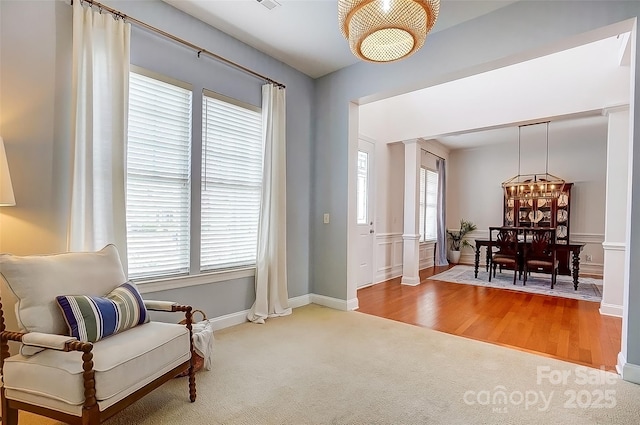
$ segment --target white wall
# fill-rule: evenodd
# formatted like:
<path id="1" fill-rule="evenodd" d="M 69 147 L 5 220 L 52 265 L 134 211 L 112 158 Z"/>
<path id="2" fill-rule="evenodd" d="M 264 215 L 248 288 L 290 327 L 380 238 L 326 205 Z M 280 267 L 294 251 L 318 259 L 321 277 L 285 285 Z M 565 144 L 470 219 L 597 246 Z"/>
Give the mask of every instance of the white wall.
<path id="1" fill-rule="evenodd" d="M 376 233 L 374 243 L 375 284 L 402 275 L 402 258 L 403 242 L 402 236 L 404 225 L 404 143 L 384 143 L 376 142 Z M 435 141 L 420 141 L 421 149 L 421 155 L 420 162 L 422 166 L 436 170 L 436 158 L 429 151 L 446 158 L 448 150 Z M 425 242 L 420 244 L 419 251 L 420 269 L 433 266 L 434 262 L 434 242 Z M 375 142 L 371 137 L 366 139 Z"/>
<path id="2" fill-rule="evenodd" d="M 403 230 L 404 175 L 404 144 L 387 144 L 376 142 L 376 232 L 385 234 L 388 233 L 401 234 Z"/>
<path id="3" fill-rule="evenodd" d="M 604 230 L 606 167 L 607 117 L 583 118 L 578 126 L 575 122 L 552 122 L 549 128 L 549 172 L 572 183 L 570 238 L 572 242 L 587 243 L 581 255 L 581 272 L 602 274 Z M 503 193 L 500 183 L 517 174 L 518 160 L 517 131 L 512 143 L 486 146 L 479 148 L 452 151 L 450 155 L 447 191 L 447 228 L 456 228 L 461 218 L 473 221 L 479 228 L 470 237 L 488 237 L 488 227 L 502 224 Z M 523 127 L 521 141 L 521 171 L 544 172 L 546 151 L 543 125 L 537 130 L 531 127 Z M 463 263 L 473 263 L 472 250 L 467 250 L 463 255 Z M 593 257 L 590 263 L 585 262 L 586 254 Z"/>
<path id="4" fill-rule="evenodd" d="M 602 275 L 604 259 L 602 244 L 604 237 L 606 158 L 608 119 L 603 116 L 564 121 L 558 121 L 549 124 L 549 172 L 573 183 L 571 206 L 571 242 L 587 244 L 581 254 L 581 273 Z M 488 227 L 502 224 L 503 193 L 501 183 L 518 173 L 518 131 L 514 128 L 513 141 L 507 144 L 491 144 L 489 139 L 486 146 L 472 149 L 455 150 L 448 153 L 447 170 L 446 222 L 449 229 L 457 229 L 460 219 L 472 220 L 479 228 L 471 233 L 469 239 L 488 237 Z M 380 265 L 387 270 L 393 261 L 393 273 L 379 274 L 386 278 L 399 276 L 402 257 L 395 250 L 401 250 L 404 172 L 403 143 L 384 144 L 377 143 L 377 154 L 383 166 L 378 170 L 377 184 L 379 189 L 377 213 L 380 220 L 378 230 Z M 546 125 L 522 127 L 520 142 L 520 167 L 522 173 L 543 173 L 547 166 Z M 435 158 L 423 151 L 421 162 L 423 166 L 435 168 Z M 461 263 L 472 264 L 474 260 L 472 249 L 464 248 Z M 431 257 L 421 258 L 421 267 L 432 265 L 432 245 L 429 251 L 423 248 L 422 255 L 429 253 Z M 588 254 L 592 257 L 590 262 L 585 261 Z"/>
<path id="5" fill-rule="evenodd" d="M 581 46 L 452 81 L 378 101 L 362 105 L 360 109 L 360 129 L 384 142 L 407 140 L 419 137 L 431 137 L 505 125 L 588 111 L 598 110 L 606 106 L 615 106 L 629 103 L 629 66 L 619 66 L 620 40 L 614 37 Z"/>

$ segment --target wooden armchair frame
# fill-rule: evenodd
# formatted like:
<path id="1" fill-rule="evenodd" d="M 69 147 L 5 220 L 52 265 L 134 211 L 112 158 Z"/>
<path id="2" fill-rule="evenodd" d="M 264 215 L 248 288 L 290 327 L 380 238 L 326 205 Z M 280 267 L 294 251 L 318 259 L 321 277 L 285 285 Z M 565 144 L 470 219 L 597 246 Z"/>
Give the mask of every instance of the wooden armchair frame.
<path id="1" fill-rule="evenodd" d="M 194 402 L 196 398 L 195 374 L 193 365 L 194 351 L 192 336 L 192 306 L 172 304 L 170 310 L 147 308 L 151 310 L 177 312 L 185 312 L 185 325 L 189 331 L 191 358 L 183 363 L 104 410 L 100 411 L 95 395 L 96 394 L 93 365 L 93 343 L 74 341 L 67 342 L 62 350 L 66 352 L 77 351 L 82 351 L 84 391 L 85 398 L 82 411 L 82 416 L 77 416 L 47 408 L 6 398 L 4 385 L 0 390 L 2 417 L 2 425 L 18 425 L 18 410 L 27 411 L 73 425 L 98 425 L 168 381 L 172 379 L 178 374 L 188 370 L 188 381 L 190 402 Z M 5 360 L 10 356 L 8 341 L 22 342 L 25 333 L 6 331 L 2 305 L 0 301 L 0 374 L 3 368 Z"/>

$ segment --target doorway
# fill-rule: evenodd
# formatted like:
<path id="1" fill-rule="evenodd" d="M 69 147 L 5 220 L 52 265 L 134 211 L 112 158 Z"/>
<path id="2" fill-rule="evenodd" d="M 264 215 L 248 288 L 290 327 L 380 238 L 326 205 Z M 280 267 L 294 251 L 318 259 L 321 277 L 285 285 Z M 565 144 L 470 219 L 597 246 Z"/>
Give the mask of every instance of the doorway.
<path id="1" fill-rule="evenodd" d="M 357 259 L 358 263 L 357 280 L 357 287 L 359 288 L 373 284 L 374 264 L 374 243 L 375 239 L 374 216 L 375 206 L 374 202 L 375 180 L 375 144 L 359 138 L 358 144 L 357 161 L 356 171 L 357 175 L 356 194 L 357 192 L 356 214 L 358 233 L 358 252 Z"/>

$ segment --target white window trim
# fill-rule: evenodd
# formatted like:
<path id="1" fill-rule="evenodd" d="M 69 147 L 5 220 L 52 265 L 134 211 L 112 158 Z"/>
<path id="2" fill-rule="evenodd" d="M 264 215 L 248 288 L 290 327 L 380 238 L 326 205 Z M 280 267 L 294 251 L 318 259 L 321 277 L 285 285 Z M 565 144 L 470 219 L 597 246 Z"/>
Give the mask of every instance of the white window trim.
<path id="1" fill-rule="evenodd" d="M 256 271 L 256 263 L 248 265 L 216 270 L 201 271 L 199 264 L 194 268 L 193 255 L 191 255 L 190 273 L 157 276 L 141 277 L 132 279 L 138 286 L 140 293 L 149 293 L 209 284 L 246 278 L 254 278 Z M 167 76 L 132 64 L 129 71 L 138 74 L 176 86 L 193 92 L 193 86 L 189 83 L 172 78 Z M 206 89 L 202 89 L 202 96 L 208 96 L 256 112 L 260 112 L 262 108 L 220 94 Z M 191 217 L 192 227 L 194 218 L 200 220 L 200 216 L 196 218 L 192 211 Z M 193 238 L 191 238 L 190 250 L 193 254 Z M 198 101 L 193 98 L 193 106 Z M 193 163 L 191 171 L 193 179 Z M 193 226 L 190 231 L 193 232 Z"/>
<path id="2" fill-rule="evenodd" d="M 202 285 L 251 277 L 255 277 L 255 267 L 248 267 L 238 269 L 210 272 L 202 273 L 194 275 L 184 275 L 144 280 L 133 280 L 141 294 L 184 288 L 194 286 Z"/>

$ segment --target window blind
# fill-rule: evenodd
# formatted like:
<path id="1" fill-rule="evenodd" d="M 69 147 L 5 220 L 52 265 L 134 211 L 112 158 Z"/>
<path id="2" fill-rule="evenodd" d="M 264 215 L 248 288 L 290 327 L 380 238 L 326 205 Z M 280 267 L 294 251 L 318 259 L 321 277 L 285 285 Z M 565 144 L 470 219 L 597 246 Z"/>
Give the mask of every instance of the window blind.
<path id="1" fill-rule="evenodd" d="M 368 161 L 369 157 L 367 152 L 362 151 L 358 151 L 357 174 L 357 224 L 367 224 L 369 220 L 368 215 L 369 211 L 368 198 L 368 180 L 369 166 Z"/>
<path id="2" fill-rule="evenodd" d="M 261 112 L 258 108 L 235 101 L 228 101 L 223 97 L 206 91 L 203 96 L 203 136 L 202 159 L 201 216 L 201 271 L 253 265 L 256 263 L 257 237 L 262 180 L 262 167 L 263 153 Z"/>
<path id="3" fill-rule="evenodd" d="M 132 72 L 130 76 L 130 86 L 127 159 L 127 237 L 129 278 L 135 278 L 186 273 L 189 269 L 190 184 L 191 111 L 192 93 L 185 88 Z"/>

